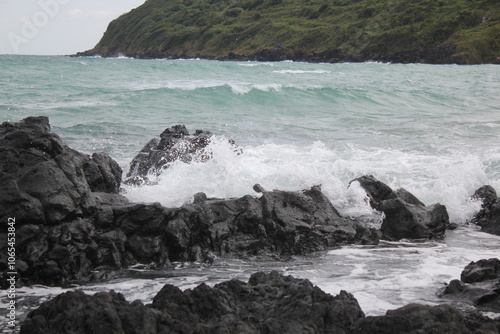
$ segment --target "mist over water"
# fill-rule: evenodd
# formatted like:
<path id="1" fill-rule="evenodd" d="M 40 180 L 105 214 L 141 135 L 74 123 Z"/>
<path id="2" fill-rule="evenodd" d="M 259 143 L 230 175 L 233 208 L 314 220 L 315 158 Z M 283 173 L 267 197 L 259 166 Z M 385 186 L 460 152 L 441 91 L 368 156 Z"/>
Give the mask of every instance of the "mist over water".
<path id="1" fill-rule="evenodd" d="M 124 187 L 124 195 L 136 202 L 159 202 L 168 207 L 175 207 L 191 201 L 195 193 L 204 192 L 210 197 L 229 198 L 249 194 L 257 196 L 251 187 L 258 182 L 267 190 L 300 190 L 319 185 L 341 214 L 348 216 L 372 216 L 374 225 L 382 218 L 367 205 L 364 190 L 350 180 L 369 173 L 393 188 L 405 187 L 427 205 L 439 202 L 446 205 L 452 221 L 462 226 L 442 241 L 386 243 L 376 247 L 351 246 L 286 262 L 266 262 L 218 259 L 212 267 L 181 267 L 174 273 L 161 273 L 160 278 L 122 281 L 85 288 L 90 291 L 113 288 L 124 293 L 129 300 L 140 298 L 147 302 L 166 282 L 186 288 L 204 282 L 212 284 L 234 277 L 245 279 L 254 271 L 275 269 L 311 280 L 326 291 L 335 294 L 341 289 L 354 293 L 367 314 L 383 314 L 386 310 L 412 302 L 439 303 L 435 292 L 444 282 L 457 278 L 467 262 L 497 256 L 500 238 L 484 234 L 465 224 L 481 205 L 469 198 L 481 185 L 490 184 L 500 193 L 500 68 L 493 65 L 472 66 L 362 63 L 358 64 L 331 64 L 231 62 L 196 60 L 151 60 L 10 56 L 0 56 L 0 121 L 18 121 L 27 116 L 45 115 L 50 118 L 52 128 L 70 147 L 86 153 L 106 150 L 127 171 L 129 162 L 150 139 L 158 136 L 167 127 L 183 123 L 192 133 L 198 128 L 216 134 L 208 149 L 213 158 L 205 163 L 174 163 L 159 176 L 154 186 Z M 56 289 L 25 288 L 26 296 L 60 292 Z M 232 138 L 243 152 L 239 155 L 227 142 Z"/>

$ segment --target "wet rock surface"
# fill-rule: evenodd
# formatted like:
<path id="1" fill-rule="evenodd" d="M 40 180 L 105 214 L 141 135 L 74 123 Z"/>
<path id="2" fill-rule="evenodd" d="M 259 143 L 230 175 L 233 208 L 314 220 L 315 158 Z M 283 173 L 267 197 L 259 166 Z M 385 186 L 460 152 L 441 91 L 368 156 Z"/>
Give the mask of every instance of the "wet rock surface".
<path id="1" fill-rule="evenodd" d="M 500 200 L 497 196 L 497 194 L 493 187 L 487 185 L 480 188 L 476 191 L 472 197 L 475 199 L 478 199 L 482 201 L 482 205 L 481 209 L 475 216 L 472 221 L 474 223 L 481 227 L 481 231 L 497 235 L 500 235 Z"/>
<path id="2" fill-rule="evenodd" d="M 490 259 L 483 259 L 476 262 L 472 262 L 465 267 L 461 274 L 460 278 L 462 282 L 468 283 L 481 282 L 487 280 L 500 278 L 500 260 L 496 258 Z"/>
<path id="3" fill-rule="evenodd" d="M 148 176 L 152 175 L 157 176 L 172 163 L 175 161 L 180 161 L 188 163 L 194 160 L 205 161 L 210 158 L 210 153 L 202 151 L 209 145 L 212 136 L 211 132 L 201 130 L 197 130 L 194 134 L 190 134 L 185 125 L 177 125 L 168 128 L 160 135 L 160 139 L 155 138 L 148 142 L 132 161 L 130 165 L 129 171 L 124 182 L 128 184 L 137 185 L 141 185 L 149 183 L 150 181 Z"/>
<path id="4" fill-rule="evenodd" d="M 370 200 L 370 205 L 375 209 L 384 213 L 385 217 L 382 224 L 381 229 L 384 239 L 392 240 L 411 239 L 444 238 L 446 229 L 450 226 L 449 218 L 446 207 L 438 203 L 430 206 L 426 206 L 412 194 L 406 190 L 402 188 L 395 191 L 385 184 L 370 175 L 365 175 L 350 182 L 357 181 L 365 190 Z"/>
<path id="5" fill-rule="evenodd" d="M 122 171 L 118 164 L 105 153 L 96 153 L 91 156 L 80 153 L 66 146 L 59 136 L 50 132 L 48 117 L 29 117 L 19 122 L 15 123 L 4 122 L 0 127 L 0 219 L 5 222 L 10 218 L 15 221 L 16 237 L 16 267 L 23 279 L 30 282 L 50 283 L 64 281 L 65 278 L 80 279 L 88 276 L 90 269 L 96 267 L 96 263 L 91 261 L 92 255 L 103 252 L 97 242 L 95 222 L 103 215 L 105 198 L 112 203 L 129 202 L 117 193 L 120 187 Z M 7 268 L 6 243 L 1 243 L 0 270 L 5 274 Z M 7 224 L 2 224 L 0 233 L 6 241 Z"/>
<path id="6" fill-rule="evenodd" d="M 261 255 L 276 258 L 325 250 L 348 244 L 377 244 L 380 233 L 355 220 L 341 216 L 318 186 L 301 191 L 268 191 L 256 184 L 253 189 L 261 195 L 230 199 L 212 199 L 202 193 L 196 194 L 193 202 L 178 208 L 166 208 L 159 204 L 131 203 L 119 193 L 122 171 L 116 162 L 105 153 L 83 154 L 67 147 L 58 136 L 51 132 L 47 117 L 31 117 L 16 123 L 3 123 L 0 127 L 0 219 L 5 221 L 14 216 L 16 220 L 16 266 L 21 278 L 18 284 L 62 284 L 67 282 L 109 279 L 113 273 L 140 262 L 156 269 L 169 267 L 173 261 L 212 261 L 218 256 L 252 257 Z M 65 293 L 42 305 L 30 314 L 22 328 L 22 333 L 153 333 L 177 332 L 196 333 L 398 333 L 404 329 L 408 333 L 495 333 L 499 324 L 476 314 L 463 315 L 449 306 L 430 306 L 412 305 L 388 312 L 386 316 L 365 318 L 356 300 L 345 291 L 333 298 L 310 283 L 275 273 L 255 273 L 247 283 L 234 280 L 222 283 L 212 288 L 203 284 L 194 289 L 183 292 L 174 286 L 166 285 L 148 306 L 138 301 L 128 302 L 119 294 L 110 291 L 88 296 L 80 292 Z M 413 238 L 442 238 L 448 225 L 447 211 L 442 205 L 426 206 L 404 189 L 394 191 L 370 175 L 356 179 L 367 192 L 372 206 L 386 215 L 381 231 L 387 239 Z M 499 312 L 498 258 L 471 263 L 464 271 L 461 281 L 452 281 L 443 292 L 443 297 L 466 302 L 482 310 Z M 497 198 L 486 187 L 482 193 L 486 210 L 482 217 L 491 217 Z M 0 269 L 5 277 L 7 270 L 6 246 L 1 244 Z M 6 239 L 6 225 L 1 225 L 0 237 Z"/>
<path id="7" fill-rule="evenodd" d="M 208 199 L 204 193 L 195 195 L 193 203 L 177 208 L 166 208 L 157 203 L 150 204 L 132 203 L 118 193 L 121 180 L 121 168 L 105 153 L 95 153 L 89 156 L 68 148 L 58 136 L 50 132 L 50 126 L 47 117 L 31 117 L 17 123 L 3 123 L 0 129 L 1 172 L 0 214 L 3 221 L 15 216 L 17 234 L 16 255 L 22 283 L 60 284 L 70 281 L 85 281 L 101 276 L 94 271 L 120 270 L 134 264 L 141 263 L 157 268 L 168 267 L 172 261 L 212 261 L 217 255 L 248 256 L 260 255 L 276 257 L 303 254 L 353 243 L 376 244 L 379 238 L 375 231 L 356 221 L 342 217 L 318 187 L 296 192 L 282 191 L 266 191 L 259 186 L 254 188 L 262 193 L 260 197 L 250 196 L 234 199 Z M 166 143 L 180 134 L 185 135 L 184 128 L 173 127 L 166 130 L 162 135 Z M 7 269 L 6 245 L 2 245 L 0 268 L 5 276 Z M 2 236 L 8 231 L 3 224 Z M 198 138 L 208 138 L 204 132 Z"/>
<path id="8" fill-rule="evenodd" d="M 273 272 L 268 274 L 260 272 L 251 276 L 248 283 L 237 280 L 226 281 L 213 287 L 202 284 L 195 288 L 182 291 L 173 285 L 165 285 L 153 299 L 152 304 L 144 305 L 141 301 L 127 302 L 120 293 L 102 292 L 89 296 L 81 292 L 67 292 L 45 303 L 30 313 L 21 328 L 21 334 L 80 333 L 106 334 L 111 333 L 239 333 L 322 333 L 343 334 L 350 333 L 356 321 L 365 317 L 354 296 L 342 290 L 336 297 L 327 294 L 307 280 L 298 279 Z"/>
<path id="9" fill-rule="evenodd" d="M 415 304 L 411 304 L 395 310 L 389 310 L 384 316 L 372 317 L 367 317 L 361 320 L 357 323 L 353 333 L 366 334 L 398 334 L 402 333 L 415 334 L 425 333 L 428 334 L 438 334 L 447 333 L 466 334 L 471 333 L 465 325 L 465 320 L 461 312 L 450 306 L 446 305 L 430 306 Z"/>
<path id="10" fill-rule="evenodd" d="M 164 333 L 278 333 L 382 334 L 461 333 L 491 334 L 499 332 L 500 323 L 473 312 L 465 314 L 449 305 L 434 306 L 411 304 L 388 312 L 383 316 L 365 316 L 356 299 L 349 293 L 342 291 L 336 296 L 327 294 L 307 280 L 286 276 L 274 271 L 269 273 L 259 272 L 252 275 L 247 283 L 234 279 L 210 287 L 203 283 L 194 288 L 183 291 L 172 285 L 166 284 L 147 305 L 137 300 L 129 303 L 119 292 L 100 292 L 92 296 L 87 295 L 80 291 L 64 293 L 42 304 L 35 310 L 29 313 L 21 328 L 21 334 L 82 333 L 104 334 L 111 333 L 149 334 Z"/>
<path id="11" fill-rule="evenodd" d="M 124 183 L 129 185 L 140 186 L 155 183 L 154 179 L 158 176 L 173 163 L 178 162 L 189 163 L 194 162 L 205 162 L 212 158 L 212 152 L 207 148 L 213 139 L 213 135 L 210 131 L 196 130 L 192 135 L 184 125 L 176 125 L 164 130 L 159 138 L 154 138 L 149 141 L 134 158 L 131 162 L 125 178 Z M 242 154 L 242 149 L 232 140 L 228 140 L 229 145 L 236 154 Z"/>
<path id="12" fill-rule="evenodd" d="M 440 297 L 460 301 L 465 304 L 473 306 L 479 310 L 500 313 L 500 260 L 496 258 L 490 259 L 483 259 L 476 262 L 472 262 L 465 267 L 461 274 L 460 280 L 453 280 L 443 289 L 439 293 Z"/>

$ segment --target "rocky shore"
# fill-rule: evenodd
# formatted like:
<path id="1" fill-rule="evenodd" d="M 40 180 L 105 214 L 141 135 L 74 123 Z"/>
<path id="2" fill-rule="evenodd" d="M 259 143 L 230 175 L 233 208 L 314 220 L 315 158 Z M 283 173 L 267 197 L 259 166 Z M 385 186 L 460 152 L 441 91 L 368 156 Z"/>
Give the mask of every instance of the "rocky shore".
<path id="1" fill-rule="evenodd" d="M 312 285 L 310 281 L 282 275 L 276 272 L 266 273 L 260 272 L 252 275 L 247 283 L 234 279 L 211 287 L 202 284 L 193 289 L 182 291 L 177 287 L 167 284 L 159 291 L 150 304 L 145 305 L 140 301 L 128 302 L 119 292 L 101 292 L 91 296 L 78 291 L 64 293 L 45 303 L 30 313 L 21 328 L 21 334 L 76 333 L 106 334 L 110 333 L 145 334 L 168 333 L 283 333 L 378 334 L 418 334 L 422 333 L 439 334 L 445 333 L 464 334 L 492 334 L 500 332 L 500 319 L 495 320 L 485 317 L 474 311 L 463 312 L 446 304 L 435 306 L 412 304 L 388 312 L 384 316 L 366 317 L 355 298 L 346 291 L 341 291 L 337 296 L 333 296 Z M 500 311 L 497 304 L 496 311 Z"/>
<path id="2" fill-rule="evenodd" d="M 434 48 L 424 49 L 418 49 L 393 53 L 372 52 L 368 50 L 355 54 L 350 54 L 340 49 L 330 49 L 320 52 L 309 53 L 301 52 L 292 52 L 278 45 L 271 49 L 266 49 L 250 54 L 239 54 L 232 52 L 225 55 L 214 56 L 210 55 L 198 54 L 194 57 L 186 54 L 178 54 L 158 51 L 153 49 L 140 53 L 129 53 L 120 49 L 103 51 L 99 51 L 91 50 L 78 53 L 72 56 L 81 57 L 93 57 L 98 56 L 109 58 L 123 56 L 140 59 L 188 59 L 190 58 L 225 61 L 259 61 L 263 62 L 286 61 L 291 61 L 315 63 L 342 63 L 347 62 L 354 63 L 374 61 L 376 62 L 408 64 L 413 63 L 438 64 L 469 64 L 470 61 L 466 55 L 457 55 L 456 46 L 449 44 L 443 44 Z"/>
<path id="3" fill-rule="evenodd" d="M 446 208 L 440 204 L 426 206 L 406 189 L 394 190 L 368 174 L 355 179 L 366 192 L 371 206 L 385 215 L 379 231 L 369 227 L 362 221 L 342 216 L 317 186 L 300 191 L 267 190 L 255 184 L 255 195 L 231 199 L 208 198 L 204 193 L 194 194 L 194 201 L 179 208 L 166 208 L 159 204 L 132 203 L 120 193 L 123 171 L 107 153 L 95 153 L 91 156 L 73 150 L 51 131 L 48 117 L 30 117 L 16 123 L 5 122 L 0 127 L 0 219 L 4 221 L 16 217 L 16 267 L 19 273 L 18 285 L 34 284 L 59 285 L 71 282 L 99 281 L 111 277 L 125 268 L 140 263 L 153 268 L 169 268 L 173 262 L 211 262 L 218 257 L 236 257 L 263 256 L 276 259 L 332 249 L 347 244 L 377 244 L 379 240 L 422 239 L 440 239 L 445 237 L 446 230 L 455 227 L 449 221 Z M 173 286 L 165 286 L 149 305 L 128 301 L 114 292 L 87 296 L 80 292 L 66 293 L 44 304 L 30 314 L 23 327 L 23 333 L 159 333 L 163 332 L 210 333 L 228 332 L 259 333 L 399 333 L 398 329 L 407 328 L 409 333 L 488 333 L 482 326 L 500 329 L 499 325 L 476 314 L 463 314 L 450 306 L 411 305 L 388 313 L 383 317 L 365 317 L 355 299 L 345 291 L 333 298 L 307 281 L 273 274 L 257 273 L 248 282 L 230 281 L 211 288 L 204 285 L 183 292 Z M 165 168 L 174 160 L 210 159 L 210 153 L 204 150 L 212 138 L 209 132 L 199 131 L 191 135 L 183 125 L 165 129 L 160 138 L 150 141 L 132 162 L 125 181 L 134 184 L 149 183 L 148 177 Z M 460 282 L 451 282 L 442 293 L 443 298 L 460 298 L 478 308 L 500 312 L 498 299 L 498 263 L 492 259 L 465 270 L 464 276 L 496 281 L 479 289 L 467 277 Z M 500 235 L 500 201 L 492 187 L 482 187 L 474 196 L 483 200 L 483 207 L 474 220 L 486 232 Z M 0 258 L 3 285 L 8 271 L 7 246 L 2 244 Z M 3 223 L 0 238 L 7 239 L 7 226 Z M 96 319 L 104 309 L 107 316 Z"/>

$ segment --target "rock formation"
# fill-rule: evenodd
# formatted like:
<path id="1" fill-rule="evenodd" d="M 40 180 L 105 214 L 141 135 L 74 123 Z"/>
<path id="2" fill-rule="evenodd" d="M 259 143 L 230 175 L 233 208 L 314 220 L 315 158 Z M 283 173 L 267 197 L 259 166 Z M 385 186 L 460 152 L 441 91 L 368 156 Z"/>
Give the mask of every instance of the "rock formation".
<path id="1" fill-rule="evenodd" d="M 348 334 L 357 320 L 363 318 L 364 314 L 355 298 L 344 290 L 334 297 L 313 286 L 308 280 L 298 279 L 273 272 L 268 274 L 260 272 L 251 276 L 247 284 L 238 280 L 227 281 L 212 287 L 202 284 L 195 288 L 182 291 L 173 285 L 165 285 L 153 299 L 152 304 L 144 305 L 139 301 L 127 302 L 122 295 L 114 292 L 102 292 L 89 296 L 77 291 L 64 293 L 45 303 L 28 315 L 21 329 L 22 334 L 80 333 L 107 334 L 119 333 L 136 334 L 175 333 L 314 333 Z"/>
<path id="2" fill-rule="evenodd" d="M 476 262 L 472 262 L 465 267 L 461 274 L 460 280 L 453 280 L 443 289 L 439 293 L 440 297 L 460 301 L 466 304 L 475 306 L 478 310 L 483 311 L 500 312 L 500 259 L 493 258 L 488 260 L 484 259 Z"/>
<path id="3" fill-rule="evenodd" d="M 366 192 L 370 200 L 370 205 L 375 209 L 384 213 L 385 215 L 381 228 L 384 238 L 389 240 L 410 239 L 435 238 L 444 238 L 446 229 L 449 225 L 449 218 L 445 205 L 437 204 L 426 206 L 412 194 L 403 188 L 393 191 L 390 187 L 374 178 L 373 176 L 367 175 L 356 179 L 350 182 L 357 181 Z"/>
<path id="4" fill-rule="evenodd" d="M 262 255 L 277 256 L 300 254 L 332 248 L 351 243 L 378 243 L 377 233 L 356 221 L 342 217 L 318 187 L 299 192 L 265 191 L 260 187 L 254 188 L 262 193 L 261 197 L 247 196 L 236 199 L 207 199 L 204 194 L 197 194 L 193 203 L 177 208 L 166 208 L 158 204 L 131 203 L 118 193 L 121 179 L 121 169 L 106 153 L 96 153 L 89 157 L 66 146 L 58 136 L 50 132 L 49 120 L 44 117 L 31 117 L 17 123 L 3 123 L 0 128 L 0 141 L 1 165 L 0 219 L 6 221 L 11 217 L 16 219 L 16 265 L 23 283 L 61 284 L 69 280 L 83 281 L 91 279 L 96 270 L 120 270 L 134 264 L 141 263 L 159 267 L 169 266 L 172 261 L 213 261 L 214 257 L 223 255 L 242 256 Z M 166 146 L 180 133 L 185 135 L 184 129 L 175 127 L 174 131 L 167 129 L 163 137 Z M 5 274 L 7 266 L 6 245 L 1 245 L 0 268 Z M 189 149 L 184 151 L 186 160 L 193 151 Z M 163 151 L 162 156 L 175 156 Z M 6 233 L 7 227 L 4 223 L 2 233 Z M 144 167 L 148 161 L 142 161 Z"/>
<path id="5" fill-rule="evenodd" d="M 482 208 L 476 215 L 473 219 L 472 222 L 480 226 L 482 231 L 485 232 L 497 235 L 500 235 L 500 200 L 497 196 L 496 191 L 491 186 L 487 185 L 480 188 L 474 193 L 473 198 L 478 199 L 482 201 Z"/>
<path id="6" fill-rule="evenodd" d="M 210 154 L 202 151 L 210 142 L 212 135 L 209 131 L 197 130 L 194 135 L 190 135 L 186 127 L 182 125 L 177 125 L 166 129 L 160 136 L 160 139 L 155 138 L 148 142 L 132 161 L 128 172 L 126 178 L 125 182 L 129 184 L 142 185 L 149 182 L 148 175 L 158 175 L 173 162 L 178 160 L 183 162 L 188 163 L 194 160 L 205 161 L 210 158 Z"/>
<path id="7" fill-rule="evenodd" d="M 385 316 L 367 317 L 358 322 L 353 332 L 355 334 L 399 334 L 403 333 L 408 334 L 418 334 L 422 333 L 429 334 L 441 334 L 446 333 L 463 334 L 467 334 L 471 333 L 465 325 L 465 320 L 461 312 L 450 306 L 446 305 L 430 306 L 415 304 L 410 304 L 395 310 L 388 310 Z"/>
<path id="8" fill-rule="evenodd" d="M 380 334 L 418 334 L 422 333 L 437 334 L 447 333 L 460 334 L 495 334 L 500 327 L 500 322 L 489 319 L 476 313 L 465 314 L 449 305 L 432 306 L 412 304 L 388 312 L 383 316 L 365 316 L 356 299 L 349 293 L 342 291 L 335 297 L 327 294 L 307 280 L 285 276 L 274 271 L 270 273 L 259 272 L 252 275 L 247 283 L 234 279 L 210 287 L 203 283 L 195 288 L 182 291 L 177 287 L 167 284 L 154 297 L 151 304 L 144 305 L 141 301 L 128 302 L 121 294 L 113 292 L 100 292 L 92 296 L 87 295 L 80 291 L 66 292 L 44 303 L 29 313 L 21 328 L 21 334 L 50 334 L 54 333 L 95 334 L 121 333 L 134 334 L 181 333 L 279 333 Z"/>

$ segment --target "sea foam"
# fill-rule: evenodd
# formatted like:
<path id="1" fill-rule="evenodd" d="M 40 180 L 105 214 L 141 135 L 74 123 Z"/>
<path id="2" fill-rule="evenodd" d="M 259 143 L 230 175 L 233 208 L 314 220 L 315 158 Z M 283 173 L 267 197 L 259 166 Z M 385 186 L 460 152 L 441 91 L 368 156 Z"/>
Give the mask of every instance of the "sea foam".
<path id="1" fill-rule="evenodd" d="M 141 187 L 125 186 L 126 195 L 130 200 L 138 202 L 159 202 L 168 207 L 177 207 L 192 201 L 194 195 L 199 192 L 204 192 L 208 197 L 227 198 L 241 197 L 248 194 L 258 196 L 252 189 L 254 184 L 259 183 L 267 190 L 282 190 L 297 191 L 319 185 L 341 214 L 354 217 L 371 217 L 375 225 L 381 218 L 369 207 L 365 191 L 355 182 L 350 184 L 351 180 L 363 175 L 372 175 L 395 189 L 402 187 L 411 192 L 427 205 L 438 202 L 447 206 L 451 222 L 466 223 L 480 207 L 480 203 L 469 198 L 476 188 L 488 183 L 488 179 L 479 160 L 475 157 L 456 154 L 450 154 L 440 157 L 433 157 L 422 154 L 383 149 L 376 151 L 358 146 L 344 145 L 329 147 L 319 141 L 307 146 L 300 146 L 288 144 L 265 143 L 257 145 L 245 145 L 236 151 L 223 136 L 216 136 L 203 153 L 211 154 L 211 159 L 205 162 L 197 162 L 185 163 L 178 161 L 171 164 L 158 176 L 151 176 L 153 184 Z"/>

